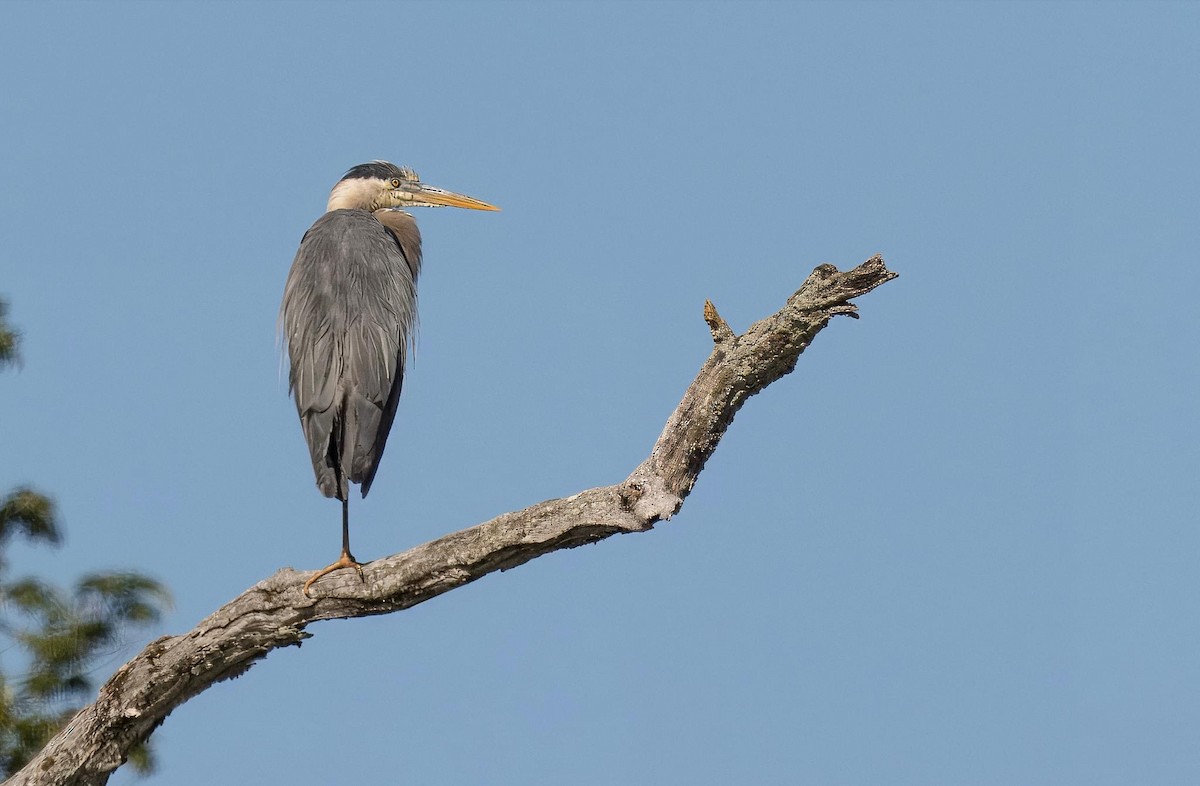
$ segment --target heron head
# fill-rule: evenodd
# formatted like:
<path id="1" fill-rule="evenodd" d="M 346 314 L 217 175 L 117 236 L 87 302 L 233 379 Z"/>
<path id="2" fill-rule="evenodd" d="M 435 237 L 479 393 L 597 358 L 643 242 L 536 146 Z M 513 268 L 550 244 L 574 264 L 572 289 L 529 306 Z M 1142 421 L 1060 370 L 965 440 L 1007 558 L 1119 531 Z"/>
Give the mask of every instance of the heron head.
<path id="1" fill-rule="evenodd" d="M 371 211 L 412 207 L 435 207 L 448 206 L 496 212 L 499 208 L 479 200 L 422 183 L 414 170 L 382 161 L 374 161 L 351 168 L 334 187 L 330 194 L 327 210 L 355 208 Z"/>

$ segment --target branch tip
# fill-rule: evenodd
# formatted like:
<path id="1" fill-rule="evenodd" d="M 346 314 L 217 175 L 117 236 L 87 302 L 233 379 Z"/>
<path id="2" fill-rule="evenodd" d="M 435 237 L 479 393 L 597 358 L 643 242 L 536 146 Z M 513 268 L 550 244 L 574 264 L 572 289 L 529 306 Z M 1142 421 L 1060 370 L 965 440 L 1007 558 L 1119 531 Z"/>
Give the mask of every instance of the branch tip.
<path id="1" fill-rule="evenodd" d="M 733 331 L 718 313 L 711 300 L 706 299 L 704 306 L 704 318 L 709 327 L 715 344 L 719 344 L 734 337 Z"/>

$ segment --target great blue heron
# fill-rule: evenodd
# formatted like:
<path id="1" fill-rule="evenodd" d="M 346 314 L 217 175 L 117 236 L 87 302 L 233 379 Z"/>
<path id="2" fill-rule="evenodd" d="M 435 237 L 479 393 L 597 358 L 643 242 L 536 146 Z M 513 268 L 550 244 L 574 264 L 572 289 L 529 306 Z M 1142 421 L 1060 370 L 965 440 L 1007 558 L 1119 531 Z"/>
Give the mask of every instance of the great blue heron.
<path id="1" fill-rule="evenodd" d="M 350 553 L 348 519 L 349 483 L 359 483 L 365 498 L 375 476 L 395 414 L 416 319 L 416 284 L 421 264 L 421 236 L 412 216 L 400 208 L 449 206 L 492 211 L 500 209 L 477 199 L 425 185 L 414 171 L 380 160 L 352 167 L 331 190 L 326 212 L 304 235 L 287 279 L 279 319 L 290 362 L 289 381 L 321 493 L 342 500 L 342 549 L 340 558 L 308 579 L 303 588 L 306 595 L 313 581 L 338 568 L 352 567 L 362 576 L 361 566 Z"/>

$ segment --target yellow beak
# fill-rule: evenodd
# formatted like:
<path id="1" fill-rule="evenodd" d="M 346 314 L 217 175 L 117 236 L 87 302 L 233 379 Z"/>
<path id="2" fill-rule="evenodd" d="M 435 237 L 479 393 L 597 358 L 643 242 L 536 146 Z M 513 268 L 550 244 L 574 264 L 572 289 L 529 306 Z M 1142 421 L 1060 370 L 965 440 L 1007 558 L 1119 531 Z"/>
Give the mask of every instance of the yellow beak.
<path id="1" fill-rule="evenodd" d="M 472 197 L 448 191 L 418 182 L 408 182 L 393 191 L 398 200 L 406 206 L 420 206 L 433 207 L 448 206 L 469 209 L 488 211 L 499 211 L 500 208 Z"/>

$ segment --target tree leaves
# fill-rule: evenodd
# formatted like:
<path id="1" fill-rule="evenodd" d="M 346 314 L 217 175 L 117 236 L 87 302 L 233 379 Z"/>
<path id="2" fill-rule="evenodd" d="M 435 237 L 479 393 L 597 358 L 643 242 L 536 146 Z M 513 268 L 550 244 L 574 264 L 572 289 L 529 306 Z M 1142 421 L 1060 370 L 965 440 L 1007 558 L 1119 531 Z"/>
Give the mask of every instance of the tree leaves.
<path id="1" fill-rule="evenodd" d="M 0 298 L 0 368 L 20 362 L 19 347 L 20 334 L 9 326 L 6 319 L 8 308 L 7 302 Z"/>
<path id="2" fill-rule="evenodd" d="M 132 629 L 156 624 L 170 604 L 170 594 L 161 583 L 136 572 L 95 573 L 82 577 L 69 592 L 37 577 L 9 578 L 6 548 L 14 538 L 57 546 L 64 541 L 53 500 L 29 487 L 18 487 L 0 499 L 0 640 L 8 665 L 19 659 L 22 673 L 16 677 L 0 672 L 0 778 L 21 768 L 73 716 L 79 704 L 91 698 L 96 688 L 91 676 L 99 661 L 117 651 Z M 19 335 L 4 321 L 8 305 L 0 299 L 0 368 L 19 362 Z M 153 766 L 152 751 L 144 744 L 128 752 L 134 768 L 147 773 Z"/>
<path id="3" fill-rule="evenodd" d="M 80 579 L 70 593 L 37 578 L 29 577 L 10 582 L 0 582 L 0 597 L 5 601 L 0 619 L 0 635 L 11 640 L 24 657 L 23 674 L 16 680 L 0 673 L 0 772 L 7 775 L 18 769 L 47 742 L 77 708 L 77 704 L 90 698 L 96 688 L 91 675 L 97 662 L 116 651 L 133 628 L 155 624 L 170 605 L 170 593 L 159 582 L 136 572 L 90 574 Z M 134 757 L 135 767 L 151 764 L 149 749 Z"/>
<path id="4" fill-rule="evenodd" d="M 56 523 L 55 508 L 52 500 L 28 487 L 19 487 L 7 495 L 0 504 L 0 548 L 15 534 L 19 534 L 34 542 L 43 541 L 56 546 L 62 542 L 62 535 Z"/>

